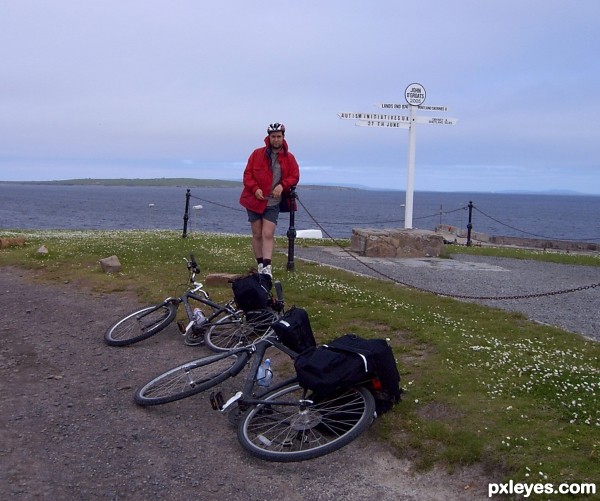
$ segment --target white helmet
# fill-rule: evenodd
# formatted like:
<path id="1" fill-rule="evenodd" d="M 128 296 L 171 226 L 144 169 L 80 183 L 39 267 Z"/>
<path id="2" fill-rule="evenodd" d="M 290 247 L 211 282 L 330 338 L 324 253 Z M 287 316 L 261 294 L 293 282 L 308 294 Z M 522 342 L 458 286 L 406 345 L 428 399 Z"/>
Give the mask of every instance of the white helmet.
<path id="1" fill-rule="evenodd" d="M 270 134 L 274 132 L 282 132 L 283 135 L 285 135 L 285 127 L 283 124 L 279 123 L 273 123 L 269 125 L 267 129 L 267 133 Z"/>

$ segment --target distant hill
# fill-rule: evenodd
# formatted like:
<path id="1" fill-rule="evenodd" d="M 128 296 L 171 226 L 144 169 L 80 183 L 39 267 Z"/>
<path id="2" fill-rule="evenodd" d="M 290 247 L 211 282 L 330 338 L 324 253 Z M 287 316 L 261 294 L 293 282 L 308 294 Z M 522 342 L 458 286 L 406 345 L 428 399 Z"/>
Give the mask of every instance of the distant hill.
<path id="1" fill-rule="evenodd" d="M 58 185 L 69 186 L 133 186 L 180 187 L 191 188 L 206 187 L 223 188 L 242 187 L 242 181 L 236 181 L 215 179 L 173 178 L 130 179 L 126 178 L 108 179 L 97 179 L 85 178 L 83 179 L 75 179 L 44 181 L 4 181 L 0 180 L 0 184 Z M 356 190 L 379 191 L 404 191 L 387 188 L 372 188 L 367 186 L 354 184 L 340 184 L 336 185 L 327 183 L 321 184 L 302 184 L 298 187 L 304 190 L 316 189 L 321 190 L 345 190 L 352 191 Z M 555 189 L 535 191 L 531 190 L 506 190 L 473 192 L 469 191 L 464 193 L 484 193 L 508 195 L 586 195 L 579 191 Z M 452 190 L 448 192 L 463 192 Z M 426 192 L 431 190 L 419 190 Z M 440 190 L 432 190 L 436 192 Z"/>
<path id="2" fill-rule="evenodd" d="M 584 193 L 577 191 L 573 190 L 555 189 L 550 190 L 540 190 L 536 191 L 532 190 L 508 190 L 498 191 L 495 193 L 504 194 L 527 195 L 581 195 Z"/>
<path id="3" fill-rule="evenodd" d="M 0 181 L 0 183 L 7 184 L 57 185 L 66 186 L 147 186 L 170 187 L 185 187 L 189 188 L 200 187 L 215 187 L 219 188 L 242 187 L 242 181 L 235 181 L 212 179 L 178 178 L 129 179 L 122 178 L 114 179 L 94 179 L 87 178 L 83 179 L 56 180 L 48 181 Z M 302 189 L 321 189 L 346 190 L 367 189 L 354 186 L 314 185 L 302 185 Z"/>
<path id="4" fill-rule="evenodd" d="M 243 183 L 236 181 L 232 181 L 208 179 L 180 178 L 165 178 L 143 179 L 127 179 L 123 178 L 115 179 L 93 179 L 88 178 L 84 179 L 57 180 L 49 181 L 33 181 L 11 182 L 17 184 L 54 185 L 76 186 L 85 185 L 110 186 L 159 186 L 190 187 L 241 187 Z"/>

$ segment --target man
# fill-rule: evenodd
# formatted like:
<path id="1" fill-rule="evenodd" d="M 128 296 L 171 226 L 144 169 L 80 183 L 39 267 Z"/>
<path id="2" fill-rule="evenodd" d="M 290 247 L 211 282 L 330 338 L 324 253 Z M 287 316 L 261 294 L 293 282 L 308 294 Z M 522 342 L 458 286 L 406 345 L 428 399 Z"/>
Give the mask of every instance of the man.
<path id="1" fill-rule="evenodd" d="M 295 158 L 288 150 L 288 146 L 285 137 L 285 126 L 279 122 L 268 125 L 265 146 L 254 150 L 250 156 L 243 175 L 243 183 L 244 187 L 240 197 L 240 204 L 246 208 L 252 232 L 252 249 L 258 265 L 258 272 L 267 274 L 272 277 L 272 257 L 274 246 L 274 236 L 279 214 L 279 204 L 283 194 L 289 194 L 290 188 L 299 182 L 299 168 Z"/>

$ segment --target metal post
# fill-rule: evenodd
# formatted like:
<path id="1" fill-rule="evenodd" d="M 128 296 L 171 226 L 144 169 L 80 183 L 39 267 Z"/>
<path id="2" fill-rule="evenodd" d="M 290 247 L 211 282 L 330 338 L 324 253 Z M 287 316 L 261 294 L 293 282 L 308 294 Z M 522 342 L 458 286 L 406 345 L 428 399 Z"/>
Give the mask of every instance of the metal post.
<path id="1" fill-rule="evenodd" d="M 296 187 L 292 186 L 290 189 L 290 214 L 289 227 L 287 232 L 288 244 L 288 252 L 287 271 L 294 271 L 294 247 L 296 235 L 295 222 L 296 198 L 297 198 L 296 191 Z"/>
<path id="2" fill-rule="evenodd" d="M 412 229 L 413 207 L 414 180 L 415 162 L 416 134 L 416 114 L 417 106 L 410 105 L 410 116 L 409 139 L 408 156 L 407 179 L 405 213 L 405 229 Z"/>
<path id="3" fill-rule="evenodd" d="M 186 238 L 187 236 L 187 228 L 189 217 L 189 203 L 191 194 L 190 193 L 191 189 L 187 189 L 186 196 L 185 208 L 184 215 L 183 220 L 184 218 L 183 233 L 182 238 Z"/>
<path id="4" fill-rule="evenodd" d="M 466 244 L 467 246 L 471 246 L 472 244 L 471 240 L 472 220 L 472 214 L 473 204 L 470 200 L 468 205 L 469 211 L 467 229 L 467 240 Z"/>

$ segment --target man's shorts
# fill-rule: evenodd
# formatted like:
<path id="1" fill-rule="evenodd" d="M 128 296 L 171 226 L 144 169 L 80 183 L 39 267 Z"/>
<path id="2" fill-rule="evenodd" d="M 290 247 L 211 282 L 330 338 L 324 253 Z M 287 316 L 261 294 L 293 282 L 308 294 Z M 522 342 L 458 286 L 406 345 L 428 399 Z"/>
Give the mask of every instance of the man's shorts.
<path id="1" fill-rule="evenodd" d="M 265 210 L 262 214 L 247 209 L 248 219 L 249 222 L 252 223 L 260 219 L 265 219 L 277 225 L 278 218 L 280 210 L 279 209 L 279 204 L 271 206 L 267 206 Z"/>

